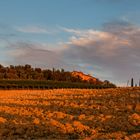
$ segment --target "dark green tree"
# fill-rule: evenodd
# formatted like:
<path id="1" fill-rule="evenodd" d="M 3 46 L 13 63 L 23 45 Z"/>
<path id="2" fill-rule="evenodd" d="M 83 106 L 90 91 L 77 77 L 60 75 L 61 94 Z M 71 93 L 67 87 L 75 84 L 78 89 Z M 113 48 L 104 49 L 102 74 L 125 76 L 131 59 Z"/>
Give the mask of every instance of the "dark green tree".
<path id="1" fill-rule="evenodd" d="M 131 87 L 135 86 L 134 85 L 134 81 L 132 77 L 131 79 Z"/>

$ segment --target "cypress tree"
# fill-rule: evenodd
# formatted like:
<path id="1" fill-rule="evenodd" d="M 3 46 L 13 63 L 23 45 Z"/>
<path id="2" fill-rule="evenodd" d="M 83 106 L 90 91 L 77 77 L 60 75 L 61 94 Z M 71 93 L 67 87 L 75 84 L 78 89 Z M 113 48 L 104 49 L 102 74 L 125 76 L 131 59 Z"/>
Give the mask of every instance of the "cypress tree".
<path id="1" fill-rule="evenodd" d="M 131 82 L 131 87 L 135 86 L 134 85 L 134 81 L 132 77 Z"/>

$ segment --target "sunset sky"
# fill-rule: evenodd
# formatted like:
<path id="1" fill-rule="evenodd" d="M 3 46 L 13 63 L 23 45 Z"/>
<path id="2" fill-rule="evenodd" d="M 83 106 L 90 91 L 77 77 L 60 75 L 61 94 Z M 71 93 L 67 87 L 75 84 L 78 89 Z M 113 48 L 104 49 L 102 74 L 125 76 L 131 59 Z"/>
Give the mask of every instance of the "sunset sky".
<path id="1" fill-rule="evenodd" d="M 93 76 L 97 77 L 102 80 L 106 79 L 118 85 L 126 85 L 127 81 L 133 77 L 137 83 L 140 78 L 140 0 L 0 0 L 0 64 L 5 66 L 9 65 L 30 64 L 34 67 L 49 68 L 63 68 L 71 71 L 73 70 L 82 71 Z"/>

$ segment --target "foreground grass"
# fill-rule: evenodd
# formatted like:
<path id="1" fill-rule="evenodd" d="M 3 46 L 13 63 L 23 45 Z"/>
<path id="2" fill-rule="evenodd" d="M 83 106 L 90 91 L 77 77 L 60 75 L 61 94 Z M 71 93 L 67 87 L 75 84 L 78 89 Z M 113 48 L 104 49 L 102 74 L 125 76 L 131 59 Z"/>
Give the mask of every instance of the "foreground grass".
<path id="1" fill-rule="evenodd" d="M 83 139 L 88 140 L 95 139 L 124 139 L 129 140 L 140 139 L 140 88 L 131 89 L 133 88 L 123 88 L 121 89 L 104 89 L 100 90 L 94 89 L 95 90 L 81 89 L 72 89 L 42 90 L 22 90 L 0 91 L 0 139 L 5 140 L 29 140 L 33 139 L 37 140 L 66 139 Z"/>

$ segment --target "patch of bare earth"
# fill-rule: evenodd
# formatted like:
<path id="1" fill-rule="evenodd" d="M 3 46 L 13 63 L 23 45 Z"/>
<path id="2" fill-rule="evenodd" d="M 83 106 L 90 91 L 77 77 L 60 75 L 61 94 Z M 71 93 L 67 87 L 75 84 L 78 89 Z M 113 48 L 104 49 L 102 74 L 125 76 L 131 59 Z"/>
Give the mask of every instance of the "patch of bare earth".
<path id="1" fill-rule="evenodd" d="M 77 89 L 72 89 L 42 90 L 32 90 L 34 91 L 26 90 L 0 91 L 0 140 L 55 140 L 59 139 L 64 140 L 72 139 L 97 140 L 119 139 L 132 140 L 140 140 L 140 88 L 121 88 L 119 89 L 104 89 L 99 90 Z"/>

